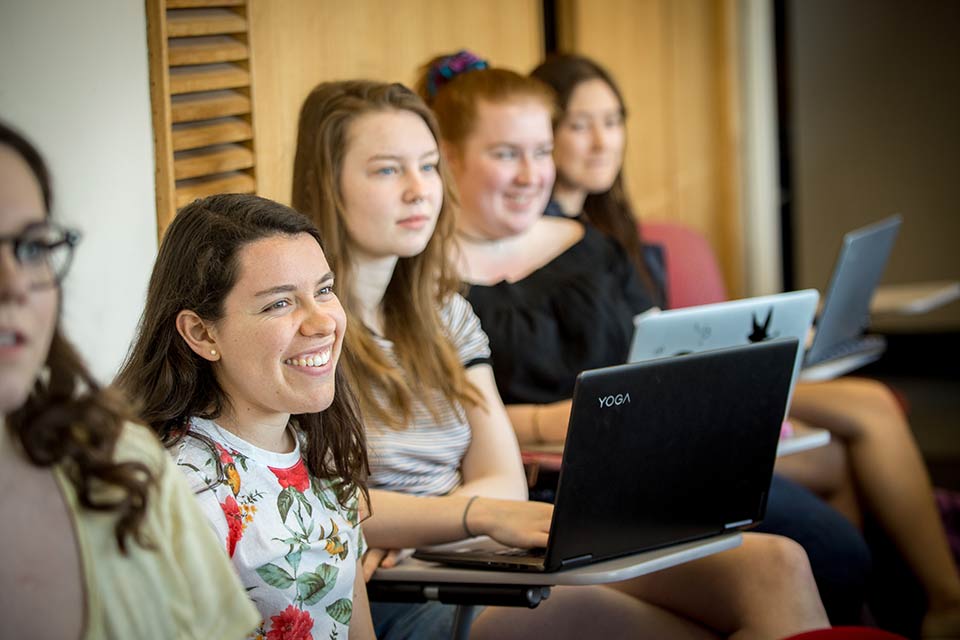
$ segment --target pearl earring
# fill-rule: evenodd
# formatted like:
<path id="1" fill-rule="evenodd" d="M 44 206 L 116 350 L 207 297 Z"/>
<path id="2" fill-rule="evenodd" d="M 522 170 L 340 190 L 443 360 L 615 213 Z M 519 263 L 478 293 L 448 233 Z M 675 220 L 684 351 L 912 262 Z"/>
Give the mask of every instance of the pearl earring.
<path id="1" fill-rule="evenodd" d="M 213 349 L 211 349 L 210 352 L 211 356 L 216 356 L 217 354 L 217 350 Z"/>

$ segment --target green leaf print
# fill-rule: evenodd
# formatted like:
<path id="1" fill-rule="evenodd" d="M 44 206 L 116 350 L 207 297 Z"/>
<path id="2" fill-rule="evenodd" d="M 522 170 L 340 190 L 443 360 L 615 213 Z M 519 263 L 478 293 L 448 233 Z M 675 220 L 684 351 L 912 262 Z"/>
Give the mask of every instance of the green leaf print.
<path id="1" fill-rule="evenodd" d="M 331 618 L 340 623 L 345 625 L 349 625 L 352 615 L 352 601 L 348 598 L 342 598 L 333 603 L 326 608 L 326 611 Z"/>
<path id="2" fill-rule="evenodd" d="M 308 501 L 303 493 L 297 491 L 295 494 L 296 498 L 303 506 L 306 509 L 308 517 L 312 515 L 312 505 Z"/>
<path id="3" fill-rule="evenodd" d="M 256 569 L 257 574 L 268 584 L 276 588 L 283 590 L 289 588 L 294 582 L 294 578 L 282 568 L 273 564 L 269 563 Z"/>
<path id="4" fill-rule="evenodd" d="M 285 522 L 290 509 L 294 503 L 293 490 L 291 487 L 285 487 L 278 495 L 277 502 L 277 506 L 282 522 Z"/>
<path id="5" fill-rule="evenodd" d="M 285 556 L 285 560 L 288 562 L 293 569 L 295 573 L 298 569 L 302 553 L 302 549 L 298 549 L 289 553 Z"/>
<path id="6" fill-rule="evenodd" d="M 316 572 L 303 574 L 297 578 L 297 583 L 298 593 L 304 604 L 312 606 L 318 602 L 326 595 L 330 592 L 335 585 L 339 569 L 333 565 L 321 564 L 318 567 Z"/>
<path id="7" fill-rule="evenodd" d="M 324 490 L 326 486 L 321 487 L 319 483 L 312 483 L 312 490 L 317 498 L 326 509 L 331 510 L 336 510 L 336 505 L 325 495 Z"/>

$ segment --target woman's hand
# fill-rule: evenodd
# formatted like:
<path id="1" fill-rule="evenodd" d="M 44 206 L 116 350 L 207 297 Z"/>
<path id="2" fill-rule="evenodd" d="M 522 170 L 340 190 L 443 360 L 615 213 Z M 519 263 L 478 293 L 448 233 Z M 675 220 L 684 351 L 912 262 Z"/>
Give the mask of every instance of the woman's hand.
<path id="1" fill-rule="evenodd" d="M 467 512 L 466 525 L 470 532 L 479 535 L 486 535 L 504 545 L 523 548 L 546 547 L 553 513 L 553 505 L 541 502 L 529 501 L 503 500 L 479 497 L 472 504 Z"/>
<path id="2" fill-rule="evenodd" d="M 390 568 L 396 566 L 399 562 L 413 554 L 413 549 L 395 550 L 397 549 L 389 550 L 370 548 L 365 552 L 363 559 L 363 571 L 364 581 L 369 582 L 377 568 Z"/>

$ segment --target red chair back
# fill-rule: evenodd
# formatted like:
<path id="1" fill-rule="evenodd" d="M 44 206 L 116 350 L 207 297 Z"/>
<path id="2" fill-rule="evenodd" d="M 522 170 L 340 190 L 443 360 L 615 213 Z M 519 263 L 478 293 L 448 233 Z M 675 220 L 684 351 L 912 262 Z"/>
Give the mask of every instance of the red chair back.
<path id="1" fill-rule="evenodd" d="M 645 222 L 640 226 L 641 236 L 644 242 L 659 244 L 663 247 L 667 277 L 667 303 L 669 308 L 679 308 L 726 301 L 727 294 L 719 264 L 711 246 L 702 234 L 681 224 L 670 222 Z"/>

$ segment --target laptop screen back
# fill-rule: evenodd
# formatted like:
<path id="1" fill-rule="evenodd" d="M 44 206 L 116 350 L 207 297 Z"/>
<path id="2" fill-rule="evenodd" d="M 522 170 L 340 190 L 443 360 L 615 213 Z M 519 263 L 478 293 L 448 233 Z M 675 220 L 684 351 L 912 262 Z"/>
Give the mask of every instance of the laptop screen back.
<path id="1" fill-rule="evenodd" d="M 860 336 L 869 324 L 870 303 L 888 260 L 902 220 L 901 216 L 895 215 L 872 225 L 847 233 L 825 298 L 814 341 L 806 357 L 809 364 L 827 357 L 836 346 Z"/>
<path id="2" fill-rule="evenodd" d="M 635 328 L 629 359 L 631 363 L 660 357 L 693 353 L 708 350 L 755 343 L 777 338 L 795 337 L 800 345 L 804 345 L 810 330 L 819 298 L 818 292 L 813 289 L 791 292 L 638 315 L 634 319 Z M 803 363 L 803 348 L 797 348 L 793 370 L 793 384 L 795 384 Z"/>
<path id="3" fill-rule="evenodd" d="M 710 535 L 762 519 L 797 346 L 794 338 L 732 348 L 584 372 L 578 377 L 562 465 L 546 566 L 551 567 L 572 559 L 611 557 Z"/>

